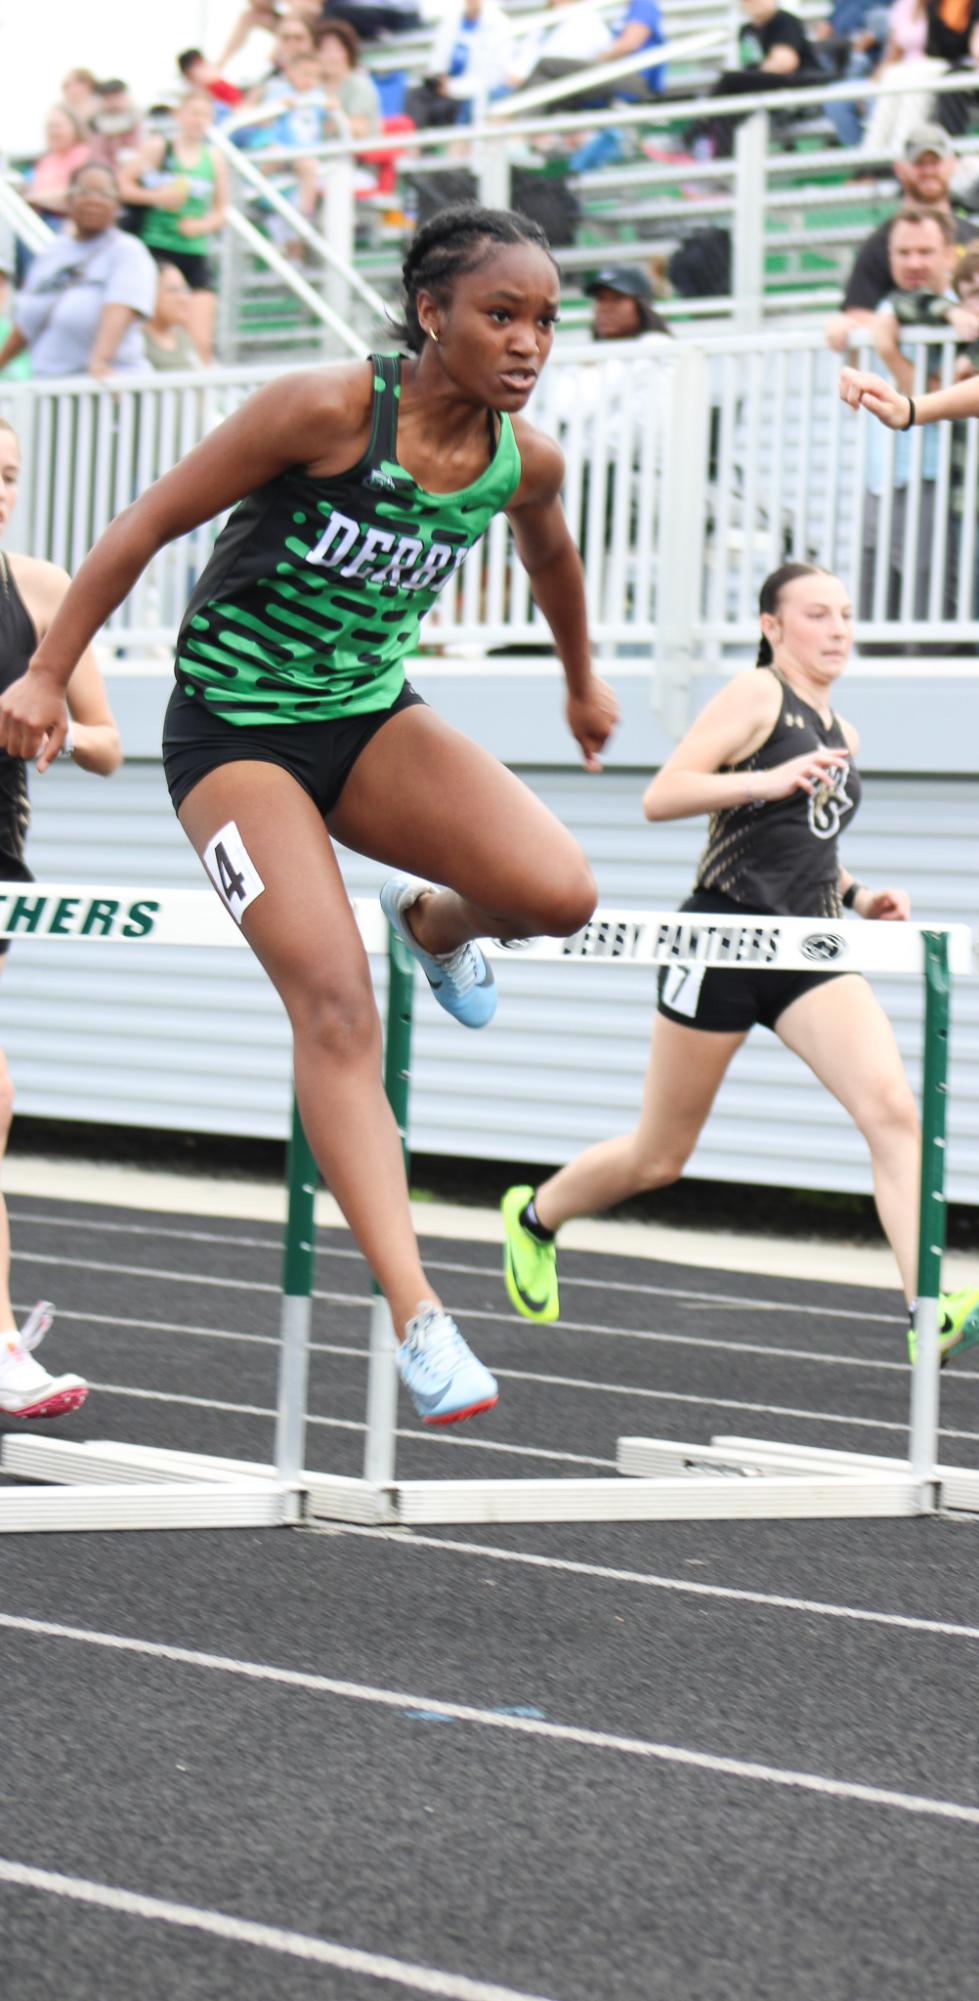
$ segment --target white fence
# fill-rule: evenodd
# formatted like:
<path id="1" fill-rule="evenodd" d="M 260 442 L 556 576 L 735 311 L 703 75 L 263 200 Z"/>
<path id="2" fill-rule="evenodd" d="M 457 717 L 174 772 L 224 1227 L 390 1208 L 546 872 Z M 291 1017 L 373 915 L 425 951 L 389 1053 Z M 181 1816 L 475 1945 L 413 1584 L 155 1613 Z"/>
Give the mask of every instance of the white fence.
<path id="1" fill-rule="evenodd" d="M 865 647 L 974 655 L 979 636 L 975 513 L 979 491 L 979 424 L 944 425 L 901 442 L 838 401 L 838 361 L 813 332 L 721 335 L 695 341 L 651 337 L 635 344 L 569 349 L 555 355 L 534 398 L 532 418 L 560 440 L 566 457 L 565 509 L 583 557 L 593 636 L 601 655 L 656 651 L 661 675 L 673 685 L 701 663 L 752 643 L 759 583 L 786 558 L 819 562 L 839 572 L 851 586 Z M 107 522 L 275 371 L 266 367 L 102 385 L 85 380 L 10 386 L 0 404 L 20 432 L 24 455 L 24 499 L 13 523 L 19 546 L 74 570 Z M 426 622 L 424 649 L 537 649 L 549 640 L 502 517 Z M 212 548 L 216 527 L 207 524 L 161 553 L 109 623 L 105 637 L 120 652 L 139 654 L 171 646 L 190 588 Z M 923 336 L 917 364 L 951 380 L 956 347 Z"/>

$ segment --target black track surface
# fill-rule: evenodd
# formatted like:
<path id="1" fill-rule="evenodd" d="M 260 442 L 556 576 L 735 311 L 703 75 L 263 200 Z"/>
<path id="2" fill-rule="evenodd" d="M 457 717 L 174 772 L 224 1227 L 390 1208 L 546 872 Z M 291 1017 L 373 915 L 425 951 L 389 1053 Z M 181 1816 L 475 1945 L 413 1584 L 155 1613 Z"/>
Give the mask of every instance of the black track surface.
<path id="1" fill-rule="evenodd" d="M 0 1880 L 0 1987 L 5 2001 L 381 2001 L 419 1991 L 461 1996 L 460 1976 L 555 2001 L 951 2001 L 977 1994 L 979 1823 L 899 1808 L 881 1792 L 979 1810 L 974 1694 L 979 1666 L 979 1539 L 968 1519 L 906 1522 L 647 1524 L 470 1528 L 386 1535 L 329 1529 L 8 1537 L 1 1548 L 3 1617 L 150 1643 L 142 1655 L 8 1623 L 0 1628 L 4 1688 L 3 1855 L 8 1861 L 331 1942 L 429 1971 L 427 1989 L 105 1909 Z M 733 1274 L 575 1253 L 562 1258 L 562 1323 L 533 1329 L 509 1314 L 492 1246 L 430 1240 L 430 1275 L 502 1385 L 498 1410 L 457 1432 L 428 1435 L 402 1404 L 398 1470 L 406 1476 L 578 1477 L 611 1471 L 620 1433 L 699 1439 L 720 1430 L 888 1455 L 902 1451 L 909 1382 L 896 1293 Z M 272 1445 L 280 1255 L 275 1228 L 18 1199 L 12 1206 L 17 1307 L 53 1295 L 61 1309 L 42 1358 L 92 1381 L 88 1405 L 46 1431 L 268 1459 Z M 347 1474 L 360 1471 L 369 1289 L 362 1262 L 331 1232 L 318 1254 L 307 1463 Z M 979 1370 L 965 1364 L 943 1380 L 943 1458 L 979 1465 Z M 520 1716 L 634 1741 L 636 1749 L 519 1733 Z M 240 1662 L 298 1671 L 348 1688 L 304 1688 L 226 1671 Z M 864 1799 L 775 1782 L 797 1772 L 872 1790 Z M 641 1754 L 644 1744 L 707 1754 L 705 1769 Z M 483 1718 L 450 1721 L 424 1703 L 468 1704 Z M 218 1663 L 171 1661 L 151 1648 L 193 1649 Z M 768 1768 L 769 1777 L 718 1770 L 722 1759 Z M 972 1630 L 928 1632 L 916 1620 Z"/>

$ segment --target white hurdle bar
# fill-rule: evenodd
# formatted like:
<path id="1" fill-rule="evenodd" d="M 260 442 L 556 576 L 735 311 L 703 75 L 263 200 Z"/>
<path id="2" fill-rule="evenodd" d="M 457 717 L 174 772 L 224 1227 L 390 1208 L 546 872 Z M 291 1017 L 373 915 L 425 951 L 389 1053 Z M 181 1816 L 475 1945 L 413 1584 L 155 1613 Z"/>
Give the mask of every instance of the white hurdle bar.
<path id="1" fill-rule="evenodd" d="M 0 1459 L 2 1472 L 44 1487 L 0 1493 L 0 1530 L 279 1526 L 317 1518 L 371 1525 L 665 1519 L 888 1517 L 927 1514 L 942 1506 L 979 1512 L 979 1471 L 942 1467 L 937 1460 L 938 1384 L 937 1273 L 944 1242 L 944 1069 L 931 1095 L 942 1103 L 931 1168 L 933 1212 L 923 1252 L 935 1285 L 922 1286 L 908 1458 L 898 1459 L 720 1437 L 707 1446 L 628 1438 L 618 1441 L 617 1477 L 549 1480 L 397 1480 L 395 1473 L 395 1376 L 393 1335 L 383 1303 L 372 1314 L 364 1478 L 324 1474 L 303 1467 L 309 1301 L 302 1291 L 284 1296 L 275 1464 L 102 1442 L 5 1436 Z M 948 976 L 976 973 L 975 941 L 970 927 L 761 917 L 732 922 L 729 916 L 603 909 L 573 937 L 483 946 L 492 959 L 645 966 L 753 965 L 775 970 L 819 968 L 925 976 L 930 1008 L 935 964 L 946 972 L 940 993 L 942 1064 L 946 1055 Z M 0 887 L 0 936 L 92 940 L 139 945 L 242 947 L 241 932 L 208 891 L 159 891 L 34 884 Z M 391 946 L 390 934 L 377 904 L 353 903 L 365 949 L 374 956 Z M 300 1225 L 298 1251 L 311 1262 L 312 1185 L 301 1186 L 310 1223 Z M 408 980 L 407 1013 L 410 1021 L 410 962 L 401 950 L 400 975 Z"/>

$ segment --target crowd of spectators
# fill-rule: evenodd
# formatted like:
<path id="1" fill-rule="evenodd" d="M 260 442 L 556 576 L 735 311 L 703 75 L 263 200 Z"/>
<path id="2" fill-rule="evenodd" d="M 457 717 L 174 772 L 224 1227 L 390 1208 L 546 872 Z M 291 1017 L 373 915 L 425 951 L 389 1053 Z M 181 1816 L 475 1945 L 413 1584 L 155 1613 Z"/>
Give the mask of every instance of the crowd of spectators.
<path id="1" fill-rule="evenodd" d="M 331 182 L 323 151 L 333 139 L 356 143 L 356 191 L 373 189 L 385 155 L 370 151 L 382 132 L 415 126 L 464 125 L 512 94 L 548 84 L 550 123 L 530 157 L 539 166 L 585 169 L 615 155 L 617 135 L 606 126 L 583 136 L 574 114 L 656 97 L 672 86 L 662 59 L 666 39 L 659 0 L 622 0 L 617 11 L 599 9 L 596 0 L 551 0 L 527 27 L 498 0 L 423 0 L 428 19 L 406 0 L 249 0 L 221 50 L 186 49 L 176 57 L 172 91 L 144 112 L 121 77 L 98 78 L 85 67 L 70 68 L 45 119 L 37 155 L 24 173 L 23 195 L 56 236 L 32 264 L 19 252 L 17 293 L 0 339 L 0 364 L 54 373 L 72 363 L 105 372 L 107 326 L 116 331 L 108 356 L 113 372 L 145 364 L 208 363 L 215 352 L 216 265 L 229 202 L 229 174 L 223 150 L 211 142 L 213 126 L 248 156 L 280 198 L 256 199 L 255 220 L 296 259 L 307 255 L 308 223 L 321 218 Z M 971 116 L 971 69 L 979 60 L 979 0 L 836 0 L 826 18 L 808 25 L 778 0 L 740 0 L 739 66 L 716 75 L 708 93 L 719 99 L 772 92 L 791 119 L 791 90 L 826 78 L 872 79 L 902 68 L 911 87 L 906 94 L 822 107 L 844 145 L 859 145 L 882 169 L 887 152 L 904 200 L 951 215 L 952 133 Z M 827 339 L 838 349 L 876 327 L 877 308 L 893 285 L 889 225 L 884 223 L 862 245 Z M 676 118 L 691 157 L 727 157 L 741 114 L 728 110 L 684 129 L 681 93 Z M 370 73 L 359 43 L 414 30 L 413 67 L 401 78 Z M 950 69 L 962 72 L 963 91 L 934 95 L 934 78 Z M 960 249 L 976 235 L 971 214 L 956 214 L 952 226 Z M 635 67 L 604 79 L 605 67 L 632 58 Z M 98 245 L 82 216 L 103 215 Z"/>
<path id="2" fill-rule="evenodd" d="M 138 367 L 206 364 L 213 358 L 216 305 L 216 261 L 229 202 L 229 173 L 224 155 L 211 141 L 212 126 L 223 125 L 230 140 L 256 157 L 266 175 L 310 218 L 323 198 L 324 179 L 315 151 L 331 138 L 376 138 L 382 123 L 380 92 L 360 60 L 358 34 L 345 12 L 310 0 L 290 0 L 289 6 L 247 6 L 216 62 L 199 49 L 185 49 L 175 59 L 174 91 L 142 112 L 122 77 L 99 78 L 83 66 L 69 69 L 45 118 L 39 152 L 22 170 L 19 191 L 55 236 L 36 256 L 20 244 L 1 273 L 0 368 L 6 374 L 123 373 Z M 380 12 L 408 23 L 415 16 L 395 2 Z M 274 234 L 276 218 L 265 211 L 258 219 Z"/>

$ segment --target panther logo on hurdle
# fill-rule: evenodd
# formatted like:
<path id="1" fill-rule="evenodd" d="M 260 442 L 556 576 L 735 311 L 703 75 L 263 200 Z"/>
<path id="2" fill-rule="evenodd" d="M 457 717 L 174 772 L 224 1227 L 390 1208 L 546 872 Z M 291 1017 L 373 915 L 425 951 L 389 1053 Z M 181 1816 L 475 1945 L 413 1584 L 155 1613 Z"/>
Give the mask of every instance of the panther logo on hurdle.
<path id="1" fill-rule="evenodd" d="M 800 951 L 805 958 L 815 962 L 828 963 L 838 959 L 847 952 L 847 943 L 837 932 L 812 933 L 801 940 Z"/>

